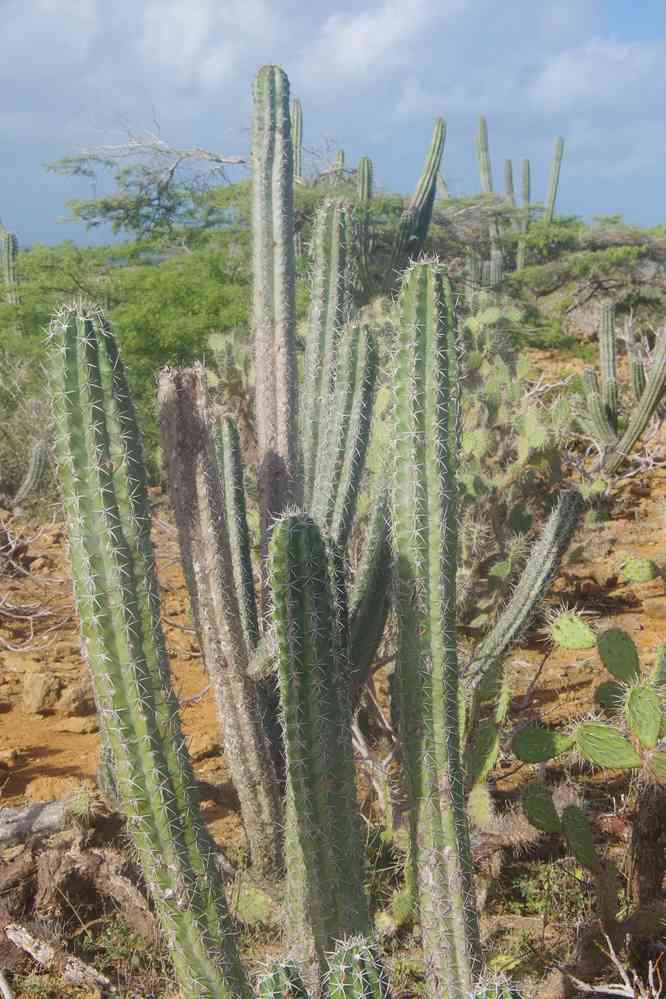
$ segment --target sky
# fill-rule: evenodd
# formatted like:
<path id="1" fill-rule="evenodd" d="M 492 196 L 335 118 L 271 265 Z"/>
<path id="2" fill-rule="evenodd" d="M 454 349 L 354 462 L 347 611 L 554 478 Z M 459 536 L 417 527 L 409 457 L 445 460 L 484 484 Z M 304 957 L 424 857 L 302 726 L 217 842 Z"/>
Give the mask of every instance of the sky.
<path id="1" fill-rule="evenodd" d="M 47 173 L 45 164 L 86 149 L 123 142 L 128 133 L 158 132 L 162 140 L 178 147 L 197 146 L 230 156 L 248 154 L 251 80 L 260 64 L 279 63 L 290 77 L 292 94 L 303 101 L 304 145 L 320 154 L 332 144 L 343 148 L 351 166 L 364 154 L 373 158 L 376 182 L 393 191 L 409 192 L 417 180 L 436 116 L 443 116 L 448 126 L 442 172 L 454 196 L 480 191 L 474 143 L 480 113 L 487 117 L 495 181 L 501 181 L 504 159 L 512 157 L 516 174 L 522 158 L 530 158 L 533 201 L 544 200 L 555 137 L 566 140 L 557 211 L 585 216 L 622 213 L 628 222 L 646 225 L 666 222 L 666 73 L 666 2 L 660 0 L 467 0 L 265 0 L 7 0 L 0 0 L 3 28 L 0 40 L 0 219 L 25 246 L 71 239 L 80 244 L 110 240 L 110 230 L 87 231 L 79 222 L 66 222 L 68 199 L 92 197 L 91 182 Z M 98 184 L 98 192 L 113 190 L 108 181 Z M 248 177 L 239 169 L 231 177 Z"/>

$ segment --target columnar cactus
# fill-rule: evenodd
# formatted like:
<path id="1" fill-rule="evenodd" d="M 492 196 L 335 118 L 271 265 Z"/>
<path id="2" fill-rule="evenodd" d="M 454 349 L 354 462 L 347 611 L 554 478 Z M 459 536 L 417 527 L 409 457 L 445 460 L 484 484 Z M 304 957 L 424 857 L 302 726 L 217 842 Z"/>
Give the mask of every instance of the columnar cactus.
<path id="1" fill-rule="evenodd" d="M 506 159 L 504 166 L 505 199 L 512 208 L 516 206 L 513 179 L 513 167 L 511 159 Z"/>
<path id="2" fill-rule="evenodd" d="M 529 226 L 530 216 L 530 164 L 528 159 L 522 160 L 522 177 L 521 181 L 522 205 L 520 220 L 520 228 L 521 236 L 518 243 L 516 262 L 516 269 L 520 270 L 524 268 L 526 264 L 526 237 Z"/>
<path id="3" fill-rule="evenodd" d="M 19 304 L 17 268 L 18 242 L 16 236 L 0 224 L 0 265 L 6 300 L 7 304 L 15 306 Z"/>
<path id="4" fill-rule="evenodd" d="M 251 993 L 238 958 L 212 841 L 205 830 L 194 791 L 194 781 L 179 723 L 178 706 L 171 683 L 159 612 L 159 597 L 150 536 L 150 512 L 139 435 L 123 369 L 114 341 L 99 313 L 81 304 L 64 309 L 54 320 L 50 333 L 53 362 L 52 390 L 57 424 L 57 454 L 67 520 L 76 600 L 88 662 L 92 672 L 101 721 L 113 754 L 115 782 L 128 820 L 128 828 L 166 936 L 184 997 L 249 997 Z"/>
<path id="5" fill-rule="evenodd" d="M 369 917 L 364 891 L 364 856 L 355 786 L 355 773 L 351 739 L 351 704 L 348 693 L 349 660 L 344 581 L 336 575 L 333 560 L 328 557 L 318 528 L 310 518 L 292 516 L 278 522 L 271 537 L 269 574 L 272 591 L 284 739 L 287 764 L 286 832 L 288 934 L 296 956 L 309 966 L 325 967 L 327 954 L 346 933 L 369 933 Z"/>
<path id="6" fill-rule="evenodd" d="M 318 454 L 326 433 L 330 397 L 334 391 L 338 346 L 343 330 L 354 314 L 353 294 L 352 207 L 344 202 L 329 200 L 321 206 L 315 217 L 312 245 L 312 274 L 310 304 L 308 318 L 300 421 L 305 505 L 311 505 L 315 486 Z"/>
<path id="7" fill-rule="evenodd" d="M 549 224 L 553 222 L 562 160 L 564 147 L 564 140 L 561 138 L 556 138 L 555 147 L 549 182 L 549 186 L 546 203 L 544 217 L 544 221 Z"/>
<path id="8" fill-rule="evenodd" d="M 487 123 L 484 116 L 480 116 L 479 121 L 479 129 L 477 134 L 476 143 L 477 152 L 481 181 L 481 189 L 484 194 L 493 194 L 493 189 L 492 170 L 489 149 Z"/>
<path id="9" fill-rule="evenodd" d="M 439 267 L 431 264 L 413 264 L 403 279 L 393 375 L 394 476 L 392 505 L 395 557 L 395 598 L 398 626 L 396 681 L 410 817 L 410 854 L 418 895 L 428 979 L 434 994 L 460 998 L 471 994 L 480 955 L 460 747 L 459 714 L 459 667 L 457 656 L 455 589 L 456 563 L 456 453 L 454 443 L 458 417 L 457 350 L 450 288 Z"/>
<path id="10" fill-rule="evenodd" d="M 270 525 L 289 503 L 301 500 L 298 494 L 297 405 L 297 372 L 295 352 L 295 285 L 292 141 L 290 132 L 289 83 L 283 70 L 276 66 L 263 66 L 255 78 L 253 96 L 253 147 L 252 222 L 254 293 L 253 297 L 256 393 L 256 422 L 259 453 L 259 476 L 262 546 L 265 551 Z"/>
<path id="11" fill-rule="evenodd" d="M 303 124 L 302 105 L 299 99 L 294 98 L 291 103 L 291 132 L 293 155 L 293 177 L 296 182 L 302 181 L 303 177 L 302 152 L 303 151 L 302 140 L 302 128 Z"/>
<path id="12" fill-rule="evenodd" d="M 616 334 L 613 307 L 606 302 L 602 307 L 599 336 L 601 375 L 601 387 L 594 369 L 587 368 L 583 378 L 584 400 L 584 411 L 581 416 L 582 427 L 597 441 L 601 454 L 601 465 L 603 472 L 613 476 L 618 471 L 645 430 L 648 424 L 657 411 L 666 387 L 666 335 L 660 334 L 654 350 L 650 372 L 646 379 L 635 342 L 630 350 L 630 364 L 632 368 L 632 389 L 636 402 L 622 432 L 618 429 L 618 399 L 616 361 Z M 640 397 L 635 397 L 642 383 L 643 387 Z"/>
<path id="13" fill-rule="evenodd" d="M 373 196 L 373 162 L 365 155 L 359 161 L 357 169 L 358 233 L 358 260 L 359 278 L 362 295 L 368 296 L 370 288 L 370 258 L 372 246 L 371 218 L 370 212 Z"/>
<path id="14" fill-rule="evenodd" d="M 446 135 L 446 128 L 443 119 L 437 118 L 424 169 L 414 194 L 407 208 L 402 215 L 396 235 L 386 284 L 387 290 L 395 287 L 396 281 L 410 260 L 416 260 L 423 248 L 431 220 L 436 191 L 436 182 L 441 163 Z"/>

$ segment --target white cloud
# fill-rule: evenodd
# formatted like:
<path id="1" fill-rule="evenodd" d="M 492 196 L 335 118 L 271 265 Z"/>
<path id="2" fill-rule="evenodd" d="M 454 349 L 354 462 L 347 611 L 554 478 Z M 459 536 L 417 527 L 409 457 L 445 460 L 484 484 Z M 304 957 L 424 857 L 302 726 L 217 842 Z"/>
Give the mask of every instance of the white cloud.
<path id="1" fill-rule="evenodd" d="M 577 47 L 560 52 L 543 66 L 529 88 L 529 95 L 532 105 L 551 113 L 568 113 L 595 110 L 643 109 L 662 102 L 664 96 L 663 67 L 666 60 L 666 40 L 651 42 L 622 42 L 615 40 L 596 38 Z"/>
<path id="2" fill-rule="evenodd" d="M 436 22 L 448 17 L 464 6 L 463 0 L 449 0 L 445 3 L 434 0 L 413 0 L 409 5 L 399 0 L 385 0 L 380 5 L 350 12 L 333 13 L 322 23 L 315 38 L 309 42 L 301 57 L 300 71 L 304 79 L 311 73 L 313 90 L 332 85 L 343 86 L 351 82 L 370 81 L 380 88 L 385 81 L 385 76 L 412 64 L 416 56 L 414 45 Z"/>

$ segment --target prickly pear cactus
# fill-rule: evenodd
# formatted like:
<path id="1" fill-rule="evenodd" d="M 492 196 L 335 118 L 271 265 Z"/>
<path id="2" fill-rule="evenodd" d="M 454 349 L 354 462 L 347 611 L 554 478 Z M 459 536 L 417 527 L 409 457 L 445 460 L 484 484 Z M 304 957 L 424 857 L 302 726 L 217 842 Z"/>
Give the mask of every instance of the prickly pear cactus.
<path id="1" fill-rule="evenodd" d="M 666 686 L 664 682 L 663 651 L 659 652 L 656 666 L 648 677 L 642 675 L 638 651 L 630 635 L 620 628 L 611 628 L 601 633 L 596 640 L 597 650 L 604 665 L 614 679 L 602 682 L 597 689 L 595 699 L 608 719 L 582 721 L 568 734 L 549 730 L 539 726 L 529 726 L 518 731 L 513 737 L 512 750 L 525 763 L 541 763 L 574 748 L 581 758 L 594 766 L 612 770 L 640 770 L 647 778 L 661 784 L 666 781 Z M 525 812 L 531 822 L 540 794 L 534 790 L 534 801 L 528 796 Z M 540 828 L 538 819 L 533 823 Z M 571 648 L 565 641 L 563 647 Z"/>

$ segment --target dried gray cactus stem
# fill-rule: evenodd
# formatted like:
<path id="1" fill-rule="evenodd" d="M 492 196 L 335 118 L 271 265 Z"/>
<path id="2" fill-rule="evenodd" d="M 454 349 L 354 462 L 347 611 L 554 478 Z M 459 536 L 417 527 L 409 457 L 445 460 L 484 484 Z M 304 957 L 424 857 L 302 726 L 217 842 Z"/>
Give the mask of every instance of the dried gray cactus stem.
<path id="1" fill-rule="evenodd" d="M 77 303 L 63 310 L 51 324 L 52 388 L 57 426 L 57 455 L 67 520 L 76 602 L 104 728 L 113 753 L 116 783 L 128 822 L 128 827 L 169 946 L 182 993 L 187 999 L 249 997 L 251 993 L 239 960 L 222 884 L 216 866 L 214 845 L 206 832 L 194 791 L 194 780 L 181 731 L 159 616 L 159 598 L 150 534 L 150 512 L 139 435 L 126 381 L 114 341 L 100 314 Z"/>
<path id="2" fill-rule="evenodd" d="M 472 863 L 460 752 L 459 709 L 459 666 L 457 658 L 455 590 L 456 570 L 456 473 L 455 434 L 459 387 L 453 375 L 457 362 L 450 289 L 439 266 L 416 263 L 404 275 L 392 379 L 394 458 L 392 513 L 395 560 L 395 602 L 398 624 L 396 683 L 410 819 L 410 853 L 417 890 L 428 982 L 433 994 L 459 999 L 473 994 L 473 982 L 480 967 L 480 944 L 472 878 Z"/>
<path id="3" fill-rule="evenodd" d="M 182 370 L 164 369 L 159 376 L 158 397 L 162 443 L 170 497 L 176 520 L 181 556 L 191 600 L 193 615 L 211 685 L 214 691 L 226 756 L 238 796 L 253 863 L 263 875 L 277 875 L 281 868 L 281 804 L 271 750 L 262 721 L 268 707 L 247 671 L 259 642 L 259 635 L 237 435 L 231 425 L 221 426 L 216 439 L 209 415 L 203 367 Z"/>

